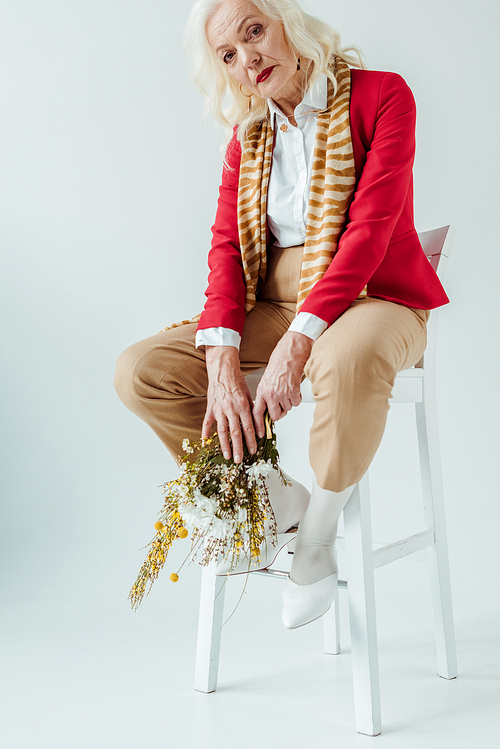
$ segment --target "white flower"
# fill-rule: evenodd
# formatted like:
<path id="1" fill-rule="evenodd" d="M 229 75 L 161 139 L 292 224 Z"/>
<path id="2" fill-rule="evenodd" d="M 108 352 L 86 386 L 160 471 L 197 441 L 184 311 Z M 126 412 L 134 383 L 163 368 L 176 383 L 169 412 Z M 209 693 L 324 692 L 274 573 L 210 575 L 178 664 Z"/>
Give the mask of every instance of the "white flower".
<path id="1" fill-rule="evenodd" d="M 252 478 L 256 480 L 262 477 L 265 477 L 270 474 L 273 469 L 271 461 L 269 459 L 266 463 L 262 460 L 254 464 L 253 464 L 246 469 L 246 471 L 250 478 Z"/>
<path id="2" fill-rule="evenodd" d="M 209 527 L 213 520 L 218 507 L 217 503 L 213 498 L 204 496 L 197 487 L 192 498 L 188 498 L 185 490 L 181 495 L 182 500 L 179 505 L 179 512 L 184 522 L 200 529 L 205 529 Z"/>
<path id="3" fill-rule="evenodd" d="M 227 519 L 222 519 L 214 516 L 211 524 L 209 530 L 210 536 L 217 539 L 224 540 L 226 536 L 233 533 L 234 529 L 234 521 Z"/>
<path id="4" fill-rule="evenodd" d="M 242 524 L 246 523 L 247 521 L 247 512 L 246 508 L 242 507 L 240 507 L 239 509 L 238 507 L 238 512 L 237 521 Z"/>
<path id="5" fill-rule="evenodd" d="M 188 438 L 184 439 L 182 443 L 182 447 L 185 453 L 188 454 L 195 452 L 194 451 L 192 447 L 191 448 Z"/>
<path id="6" fill-rule="evenodd" d="M 178 488 L 177 489 L 177 496 L 180 501 L 185 501 L 188 499 L 189 495 L 189 489 L 183 484 L 179 484 Z"/>
<path id="7" fill-rule="evenodd" d="M 193 495 L 193 502 L 202 510 L 208 513 L 213 515 L 216 511 L 218 507 L 217 502 L 211 497 L 207 497 L 201 493 L 201 491 L 197 488 L 196 488 Z"/>
<path id="8" fill-rule="evenodd" d="M 184 523 L 197 528 L 202 529 L 207 528 L 210 524 L 212 520 L 212 516 L 199 509 L 196 505 L 180 503 L 178 510 Z"/>

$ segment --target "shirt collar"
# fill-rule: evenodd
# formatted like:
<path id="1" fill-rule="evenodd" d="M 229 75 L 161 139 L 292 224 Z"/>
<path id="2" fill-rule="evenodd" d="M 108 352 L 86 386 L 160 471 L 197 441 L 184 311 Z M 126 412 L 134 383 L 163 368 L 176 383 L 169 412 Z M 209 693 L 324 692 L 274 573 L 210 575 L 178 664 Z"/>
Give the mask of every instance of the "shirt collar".
<path id="1" fill-rule="evenodd" d="M 317 111 L 326 109 L 328 100 L 327 94 L 328 88 L 328 77 L 323 72 L 320 76 L 316 84 L 308 89 L 302 101 L 296 108 L 295 113 L 300 114 L 304 111 L 313 109 Z M 282 118 L 287 119 L 285 115 L 272 99 L 267 99 L 270 115 L 271 126 L 274 130 L 274 120 L 276 115 Z"/>

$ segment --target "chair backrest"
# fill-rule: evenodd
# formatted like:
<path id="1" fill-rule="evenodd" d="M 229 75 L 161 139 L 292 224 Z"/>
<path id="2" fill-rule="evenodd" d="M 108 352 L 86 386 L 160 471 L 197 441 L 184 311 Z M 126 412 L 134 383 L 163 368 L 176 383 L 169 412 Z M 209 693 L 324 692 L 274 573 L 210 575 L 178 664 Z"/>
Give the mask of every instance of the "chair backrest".
<path id="1" fill-rule="evenodd" d="M 448 259 L 450 257 L 455 231 L 454 227 L 448 225 L 424 232 L 418 234 L 421 245 L 433 268 L 436 272 L 441 283 L 443 283 Z M 427 345 L 425 353 L 421 360 L 414 366 L 417 368 L 423 368 L 425 363 L 425 369 L 431 367 L 435 370 L 436 362 L 437 333 L 438 313 L 439 308 L 434 310 L 430 317 L 427 328 Z"/>
<path id="2" fill-rule="evenodd" d="M 452 244 L 455 233 L 455 229 L 449 225 L 418 234 L 421 245 L 433 268 L 436 272 L 441 282 L 443 282 L 445 268 L 447 260 L 451 253 Z"/>

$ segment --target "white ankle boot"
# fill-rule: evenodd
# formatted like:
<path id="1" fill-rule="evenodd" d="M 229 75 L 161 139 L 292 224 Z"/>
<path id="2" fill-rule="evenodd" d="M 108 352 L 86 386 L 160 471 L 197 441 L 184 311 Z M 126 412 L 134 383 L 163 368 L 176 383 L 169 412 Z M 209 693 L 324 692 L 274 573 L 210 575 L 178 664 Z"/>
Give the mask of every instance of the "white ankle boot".
<path id="1" fill-rule="evenodd" d="M 290 629 L 302 626 L 320 617 L 328 611 L 335 598 L 338 582 L 338 576 L 333 547 L 336 538 L 338 519 L 353 490 L 353 485 L 340 492 L 333 492 L 319 487 L 314 479 L 311 498 L 297 535 L 294 557 L 289 578 L 286 583 L 283 592 L 284 606 L 282 616 L 284 625 Z"/>
<path id="2" fill-rule="evenodd" d="M 338 572 L 309 585 L 298 585 L 289 578 L 286 583 L 282 593 L 284 606 L 282 614 L 282 620 L 285 627 L 292 629 L 305 625 L 324 615 L 330 608 L 335 598 L 338 581 Z"/>
<path id="3" fill-rule="evenodd" d="M 273 470 L 266 479 L 270 502 L 275 516 L 277 537 L 275 545 L 272 541 L 272 536 L 267 534 L 260 548 L 260 560 L 256 562 L 247 556 L 242 556 L 241 560 L 230 570 L 231 562 L 225 560 L 216 567 L 216 575 L 239 574 L 266 568 L 274 562 L 280 550 L 294 538 L 297 534 L 289 531 L 301 521 L 309 503 L 310 493 L 301 483 L 285 475 L 291 486 L 283 485 L 277 472 Z"/>

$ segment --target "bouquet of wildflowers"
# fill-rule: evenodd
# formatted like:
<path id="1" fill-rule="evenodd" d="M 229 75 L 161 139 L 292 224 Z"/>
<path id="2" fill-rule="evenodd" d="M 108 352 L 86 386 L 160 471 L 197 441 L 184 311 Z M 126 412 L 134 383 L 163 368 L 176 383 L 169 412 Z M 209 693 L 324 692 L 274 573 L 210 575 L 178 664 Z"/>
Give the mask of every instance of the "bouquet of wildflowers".
<path id="1" fill-rule="evenodd" d="M 132 607 L 137 608 L 151 589 L 165 563 L 174 540 L 189 538 L 187 525 L 191 527 L 190 549 L 181 567 L 169 576 L 172 581 L 178 582 L 180 569 L 188 561 L 198 561 L 203 566 L 222 558 L 229 561 L 232 569 L 243 555 L 254 561 L 260 560 L 260 546 L 266 535 L 271 535 L 272 542 L 276 542 L 276 523 L 265 481 L 266 476 L 273 470 L 277 470 L 283 483 L 288 483 L 278 464 L 279 456 L 276 445 L 276 437 L 270 417 L 266 412 L 265 423 L 265 435 L 258 441 L 256 454 L 251 455 L 245 445 L 243 461 L 237 465 L 232 458 L 227 461 L 223 455 L 218 436 L 196 442 L 184 441 L 183 448 L 186 454 L 181 458 L 181 472 L 178 478 L 163 485 L 164 504 L 155 525 L 156 535 L 150 544 L 149 552 L 129 595 Z"/>

